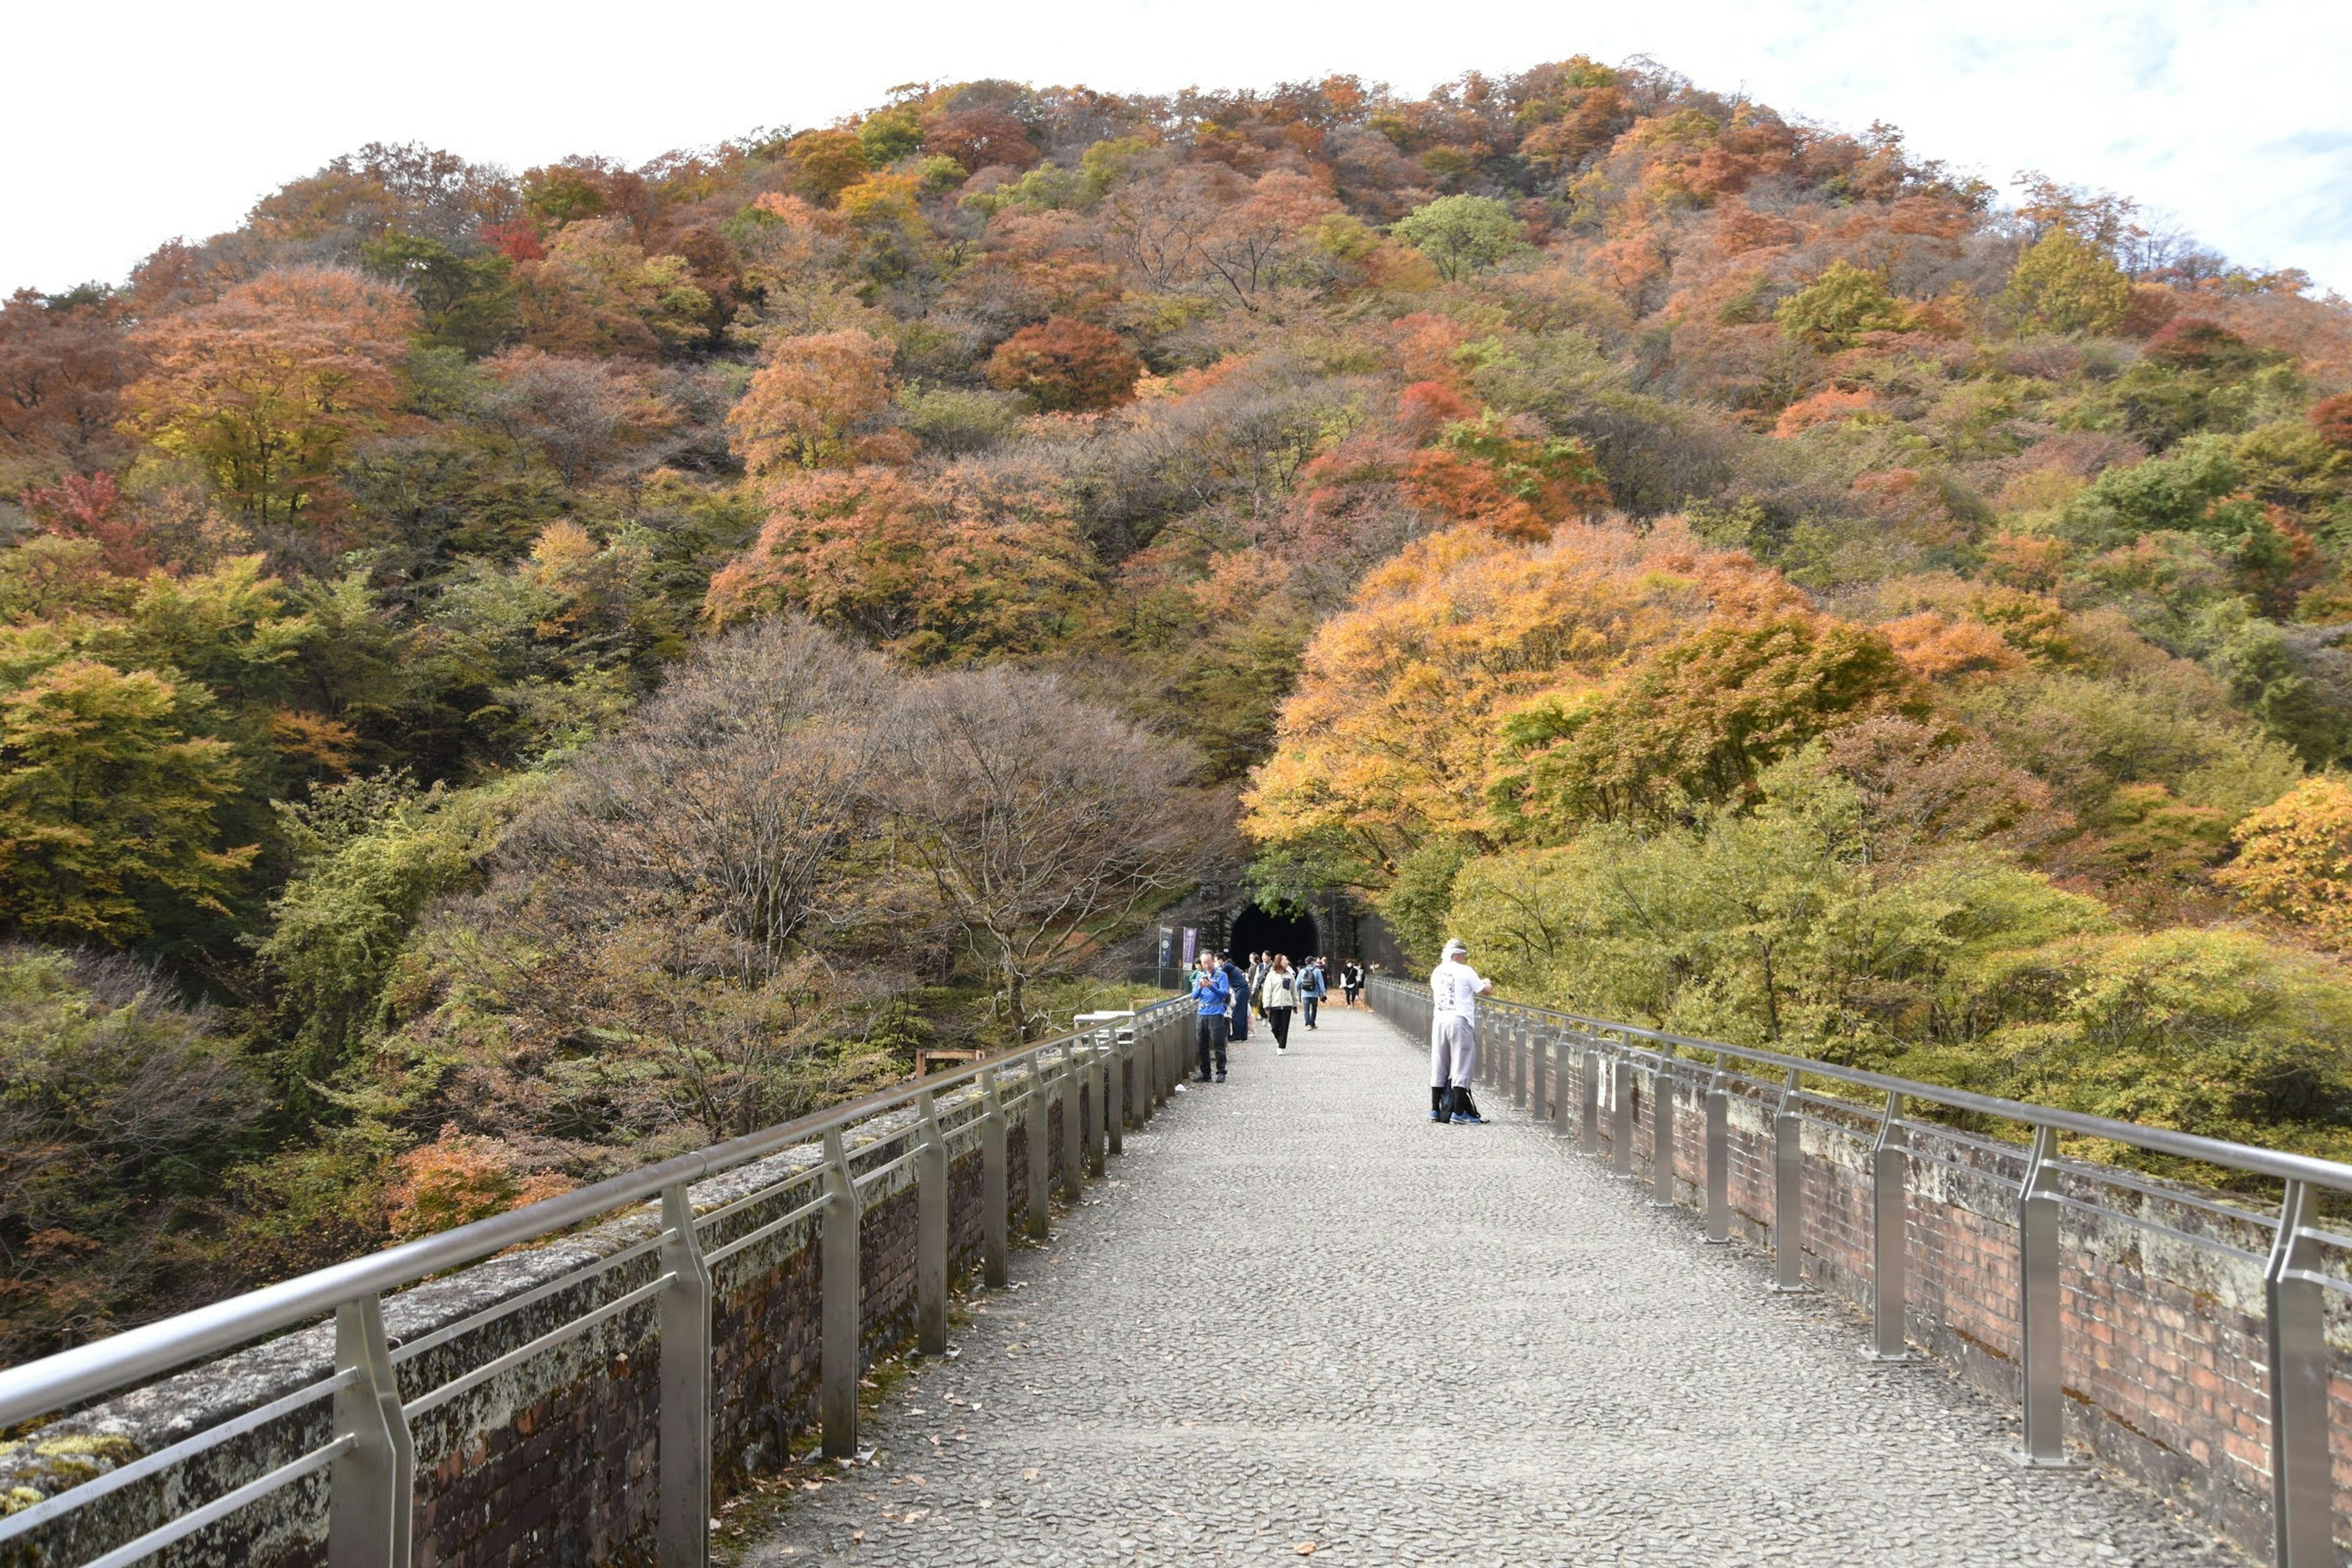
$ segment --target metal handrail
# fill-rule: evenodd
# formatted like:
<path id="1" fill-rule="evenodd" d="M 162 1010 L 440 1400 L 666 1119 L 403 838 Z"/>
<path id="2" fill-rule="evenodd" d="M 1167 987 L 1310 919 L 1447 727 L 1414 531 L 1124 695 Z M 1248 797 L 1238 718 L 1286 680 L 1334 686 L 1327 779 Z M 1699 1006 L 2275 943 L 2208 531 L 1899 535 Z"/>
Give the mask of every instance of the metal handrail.
<path id="1" fill-rule="evenodd" d="M 709 1266 L 795 1221 L 839 1207 L 854 1223 L 824 1222 L 824 1246 L 850 1265 L 829 1269 L 824 1340 L 826 1451 L 854 1440 L 856 1351 L 856 1251 L 863 1189 L 912 1163 L 926 1211 L 920 1313 L 926 1341 L 945 1333 L 947 1137 L 980 1123 L 990 1201 L 1003 1208 L 1006 1125 L 1017 1115 L 1025 1123 L 1032 1157 L 1026 1228 L 1044 1230 L 1045 1114 L 1053 1085 L 1072 1095 L 1089 1084 L 1102 1102 L 1087 1142 L 1120 1152 L 1119 1122 L 1146 1116 L 1171 1087 L 1173 1027 L 1193 1005 L 1182 996 L 1119 1015 L 1126 1026 L 1108 1030 L 1091 1015 L 1074 1032 L 931 1075 L 505 1213 L 156 1321 L 0 1373 L 0 1429 L 68 1410 L 287 1330 L 334 1319 L 336 1373 L 263 1408 L 269 1415 L 332 1394 L 336 1402 L 335 1443 L 185 1512 L 96 1562 L 161 1546 L 331 1462 L 335 1470 L 332 1533 L 369 1542 L 355 1560 L 398 1565 L 408 1561 L 412 1497 L 400 1496 L 414 1468 L 406 1424 L 500 1373 L 651 1300 L 663 1308 L 662 1562 L 701 1560 L 709 1500 Z M 388 1293 L 492 1256 L 657 1200 L 662 1226 L 654 1236 L 419 1338 L 401 1354 L 383 1328 L 382 1301 Z M 396 1365 L 536 1300 L 583 1286 L 651 1251 L 659 1254 L 651 1279 L 611 1300 L 591 1304 L 526 1344 L 403 1403 Z M 824 1147 L 823 1163 L 702 1215 L 693 1212 L 690 1184 L 813 1142 Z M 120 1470 L 65 1489 L 0 1524 L 0 1538 L 12 1537 L 129 1483 Z M 701 1229 L 814 1180 L 823 1195 L 705 1251 Z M 910 1108 L 918 1118 L 888 1134 L 909 1146 L 870 1170 L 854 1171 L 846 1131 Z M 261 1421 L 247 1412 L 131 1466 L 143 1477 L 182 1451 L 196 1452 Z M 991 1283 L 1002 1283 L 1004 1215 L 983 1227 Z M 977 1110 L 961 1121 L 941 1116 L 940 1100 L 975 1088 Z M 1066 1136 L 1064 1179 L 1076 1185 L 1080 1138 L 1074 1123 Z M 1026 1071 L 1031 1086 L 1016 1097 L 999 1095 L 1000 1074 Z M 829 1326 L 843 1289 L 850 1307 L 845 1336 Z M 1100 1169 L 1098 1146 L 1083 1162 Z"/>
<path id="2" fill-rule="evenodd" d="M 978 1079 L 984 1070 L 1003 1070 L 1093 1037 L 1089 1030 L 1045 1041 L 771 1127 L 495 1215 L 167 1318 L 0 1372 L 0 1427 L 8 1426 L 331 1313 L 337 1305 L 360 1296 L 383 1294 L 530 1241 L 555 1235 L 614 1210 L 656 1199 L 667 1186 L 694 1183 L 915 1102 L 920 1093 L 941 1095 Z"/>
<path id="3" fill-rule="evenodd" d="M 2067 1208 L 2108 1215 L 2262 1268 L 2266 1314 L 2273 1561 L 2283 1568 L 2335 1568 L 2331 1384 L 2337 1371 L 2326 1334 L 2326 1294 L 2352 1294 L 2352 1280 L 2321 1268 L 2322 1250 L 2352 1244 L 2319 1227 L 2315 1188 L 2352 1194 L 2352 1165 L 1876 1073 L 1777 1051 L 1689 1037 L 1522 1002 L 1486 998 L 1477 1012 L 1501 1025 L 1499 1053 L 1480 1052 L 1478 1079 L 1545 1116 L 1545 1044 L 1550 1045 L 1549 1118 L 1559 1134 L 1570 1132 L 1570 1043 L 1580 1047 L 1577 1148 L 1597 1156 L 1605 1139 L 1616 1174 L 1633 1176 L 1635 1115 L 1625 1089 L 1629 1070 L 1651 1072 L 1650 1184 L 1654 1205 L 1678 1204 L 1675 1100 L 1687 1092 L 1685 1065 L 1705 1102 L 1705 1207 L 1708 1242 L 1730 1239 L 1728 1112 L 1736 1083 L 1764 1090 L 1773 1210 L 1769 1226 L 1776 1293 L 1805 1291 L 1806 1189 L 1802 1128 L 1818 1124 L 1874 1142 L 1865 1171 L 1873 1361 L 1916 1361 L 1906 1340 L 1908 1205 L 1929 1200 L 1910 1184 L 1912 1162 L 1940 1158 L 1912 1144 L 1911 1132 L 1931 1131 L 2022 1163 L 2022 1177 L 1994 1176 L 2013 1190 L 2019 1253 L 2016 1307 L 2024 1419 L 2019 1462 L 2042 1468 L 2066 1467 L 2062 1245 L 2057 1215 Z M 2284 1192 L 2275 1218 L 2061 1157 L 2058 1134 L 2070 1133 L 2282 1181 Z M 2267 1235 L 2267 1255 L 2088 1202 L 2063 1191 L 2059 1177 L 2071 1174 L 2241 1222 Z M 1429 987 L 1384 975 L 1371 977 L 1367 991 L 1375 1009 L 1402 1028 L 1434 1025 Z M 2019 1123 L 2032 1131 L 2030 1145 L 1984 1139 L 1903 1116 L 1908 1101 Z M 1883 1096 L 1876 1107 L 1806 1093 L 1807 1076 Z M 1863 1127 L 1805 1114 L 1806 1103 L 1851 1111 Z M 1606 1066 L 1611 1112 L 1603 1121 L 1597 1088 Z M 1784 1076 L 1778 1085 L 1732 1064 L 1767 1067 Z M 1678 1051 L 1706 1053 L 1713 1062 L 1688 1061 Z"/>
<path id="4" fill-rule="evenodd" d="M 1599 1019 L 1535 1004 L 1492 998 L 1481 1002 L 1483 1007 L 1556 1020 L 1584 1029 L 1654 1041 L 1675 1048 L 1702 1051 L 1845 1083 L 1880 1096 L 1895 1092 L 1907 1101 L 1927 1101 L 1954 1110 L 2111 1142 L 2284 1181 L 2297 1181 L 2352 1194 L 2352 1164 L 1945 1087 L 1766 1049 L 1684 1036 L 1616 1021 Z M 1413 991 L 1412 985 L 1388 976 L 1377 976 L 1375 983 Z"/>

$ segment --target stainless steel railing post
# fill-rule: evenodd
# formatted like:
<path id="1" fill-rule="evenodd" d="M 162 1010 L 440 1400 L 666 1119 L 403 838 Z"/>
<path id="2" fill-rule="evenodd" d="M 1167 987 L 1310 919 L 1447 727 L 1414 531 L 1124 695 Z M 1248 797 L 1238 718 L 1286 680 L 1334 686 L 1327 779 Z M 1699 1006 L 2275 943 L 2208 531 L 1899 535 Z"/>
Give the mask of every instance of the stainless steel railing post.
<path id="1" fill-rule="evenodd" d="M 1653 1135 L 1652 1139 L 1653 1188 L 1651 1207 L 1672 1207 L 1675 1205 L 1675 1109 L 1678 1089 L 1673 1069 L 1673 1058 L 1661 1058 L 1653 1075 Z"/>
<path id="2" fill-rule="evenodd" d="M 831 1459 L 855 1457 L 857 1438 L 857 1385 L 861 1372 L 860 1235 L 861 1207 L 840 1128 L 828 1129 L 824 1135 L 827 1205 L 824 1212 L 821 1235 L 820 1407 L 822 1455 Z"/>
<path id="3" fill-rule="evenodd" d="M 1922 1360 L 1908 1350 L 1906 1333 L 1907 1194 L 1909 1155 L 1907 1134 L 1901 1122 L 1902 1095 L 1890 1089 L 1873 1152 L 1873 1345 L 1863 1353 L 1865 1359 L 1881 1363 L 1906 1364 Z"/>
<path id="4" fill-rule="evenodd" d="M 2338 1561 L 2333 1539 L 2333 1484 L 2330 1426 L 2331 1356 L 2326 1332 L 2325 1289 L 2316 1269 L 2316 1243 L 2306 1231 L 2316 1212 L 2310 1185 L 2290 1179 L 2285 1185 L 2276 1237 L 2265 1268 L 2275 1563 L 2282 1568 L 2331 1568 Z"/>
<path id="5" fill-rule="evenodd" d="M 1711 1245 L 1728 1245 L 1730 1235 L 1728 1112 L 1727 1064 L 1724 1055 L 1719 1052 L 1706 1090 L 1706 1197 L 1705 1242 Z"/>
<path id="6" fill-rule="evenodd" d="M 1104 1039 L 1105 1032 L 1099 1029 L 1090 1037 L 1077 1074 L 1086 1092 L 1087 1114 L 1080 1119 L 1086 1123 L 1084 1173 L 1100 1179 L 1107 1172 L 1108 1152 L 1111 1137 L 1108 1069 L 1114 1054 Z"/>
<path id="7" fill-rule="evenodd" d="M 1163 1048 L 1160 1098 L 1163 1105 L 1172 1102 L 1174 1092 L 1185 1077 L 1184 1056 L 1197 1026 L 1197 1008 L 1177 1012 L 1171 1018 L 1163 1040 Z"/>
<path id="8" fill-rule="evenodd" d="M 1775 1160 L 1775 1200 L 1772 1237 L 1775 1253 L 1775 1280 L 1769 1290 L 1777 1294 L 1802 1294 L 1811 1290 L 1803 1275 L 1804 1215 L 1803 1123 L 1800 1109 L 1800 1076 L 1793 1068 L 1789 1072 L 1773 1120 Z"/>
<path id="9" fill-rule="evenodd" d="M 1139 1030 L 1130 1030 L 1121 1048 L 1115 1053 L 1113 1071 L 1118 1087 L 1118 1113 L 1114 1119 L 1113 1152 L 1123 1155 L 1123 1130 L 1130 1123 L 1139 1131 L 1146 1120 L 1149 1097 Z"/>
<path id="10" fill-rule="evenodd" d="M 1582 1041 L 1581 1068 L 1580 1088 L 1580 1152 L 1597 1157 L 1600 1152 L 1599 1085 L 1601 1069 L 1601 1058 L 1593 1042 L 1588 1037 Z"/>
<path id="11" fill-rule="evenodd" d="M 2041 1468 L 2068 1468 L 2063 1425 L 2061 1218 L 2062 1208 L 2056 1176 L 2057 1137 L 2053 1129 L 2036 1127 L 2018 1203 L 2020 1324 L 2023 1416 L 2022 1443 L 2014 1457 L 2020 1464 Z"/>
<path id="12" fill-rule="evenodd" d="M 1050 1137 L 1046 1120 L 1050 1090 L 1042 1055 L 1033 1053 L 1028 1059 L 1030 1075 L 1024 1118 L 1027 1146 L 1024 1223 L 1024 1233 L 1034 1239 L 1045 1239 L 1049 1233 Z"/>
<path id="13" fill-rule="evenodd" d="M 341 1304 L 336 1310 L 336 1362 L 338 1373 L 359 1373 L 357 1380 L 333 1394 L 335 1436 L 351 1441 L 351 1447 L 332 1462 L 328 1551 L 330 1568 L 408 1568 L 413 1555 L 414 1506 L 414 1450 L 385 1334 L 380 1298 L 372 1295 Z"/>
<path id="14" fill-rule="evenodd" d="M 989 1288 L 1003 1288 L 1009 1278 L 1009 1128 L 1002 1102 L 997 1070 L 989 1067 L 981 1073 L 982 1111 L 981 1119 L 982 1176 L 982 1279 Z"/>
<path id="15" fill-rule="evenodd" d="M 663 1189 L 660 1203 L 664 1233 L 660 1267 L 672 1281 L 656 1300 L 659 1329 L 656 1559 L 659 1568 L 705 1568 L 709 1560 L 709 1526 L 711 1515 L 712 1369 L 712 1289 L 688 1184 L 683 1180 Z"/>
<path id="16" fill-rule="evenodd" d="M 1065 1201 L 1076 1205 L 1083 1195 L 1087 1140 L 1083 1133 L 1078 1097 L 1082 1075 L 1076 1041 L 1063 1046 L 1056 1078 L 1059 1088 L 1062 1138 L 1061 1185 Z"/>
<path id="17" fill-rule="evenodd" d="M 1142 1127 L 1159 1110 L 1162 1096 L 1161 1088 L 1164 1051 L 1161 1041 L 1166 1015 L 1155 1014 L 1148 1026 L 1137 1029 L 1137 1069 L 1142 1102 L 1136 1125 Z"/>
<path id="18" fill-rule="evenodd" d="M 1555 1029 L 1551 1035 L 1551 1083 L 1549 1106 L 1554 1137 L 1566 1138 L 1571 1133 L 1569 1092 L 1570 1064 L 1572 1043 L 1566 1030 Z"/>
<path id="19" fill-rule="evenodd" d="M 1545 1093 L 1548 1059 L 1547 1035 L 1530 1021 L 1528 1040 L 1529 1083 L 1528 1110 L 1532 1119 L 1539 1121 L 1547 1120 Z"/>
<path id="20" fill-rule="evenodd" d="M 1143 1054 L 1143 1063 L 1148 1069 L 1146 1103 L 1148 1118 L 1158 1113 L 1166 1098 L 1166 1034 L 1167 1014 L 1162 1014 L 1154 1017 L 1147 1050 Z"/>
<path id="21" fill-rule="evenodd" d="M 1633 1176 L 1633 1149 L 1635 1117 L 1633 1068 L 1617 1046 L 1612 1045 L 1610 1061 L 1612 1123 L 1612 1162 L 1613 1173 L 1630 1179 Z"/>
<path id="22" fill-rule="evenodd" d="M 948 1348 L 948 1310 L 950 1263 L 950 1172 L 946 1140 L 939 1123 L 934 1095 L 925 1092 L 918 1101 L 921 1153 L 917 1163 L 918 1207 L 916 1285 L 918 1349 L 925 1355 L 942 1355 Z"/>

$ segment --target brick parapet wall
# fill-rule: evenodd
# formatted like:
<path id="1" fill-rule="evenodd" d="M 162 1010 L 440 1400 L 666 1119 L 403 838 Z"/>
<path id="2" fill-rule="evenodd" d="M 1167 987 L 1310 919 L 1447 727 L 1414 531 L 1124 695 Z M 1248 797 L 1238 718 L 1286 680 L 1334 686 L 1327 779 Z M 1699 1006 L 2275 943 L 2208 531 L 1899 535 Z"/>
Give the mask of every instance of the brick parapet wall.
<path id="1" fill-rule="evenodd" d="M 649 1552 L 657 1456 L 657 1304 L 648 1300 L 415 1419 L 417 1568 L 633 1559 Z M 719 1496 L 785 1460 L 790 1441 L 816 1423 L 822 1273 L 820 1215 L 810 1215 L 713 1268 L 713 1461 Z M 124 1394 L 0 1447 L 0 1497 L 46 1493 L 236 1417 L 332 1375 L 332 1328 L 299 1331 Z M 0 1568 L 47 1568 L 84 1562 L 330 1440 L 331 1404 L 323 1399 L 1 1546 Z M 386 1328 L 396 1350 L 646 1241 L 659 1231 L 650 1209 L 637 1209 L 556 1241 L 506 1254 L 385 1300 Z M 863 1189 L 860 1228 L 861 1340 L 864 1363 L 912 1335 L 916 1305 L 917 1173 L 911 1161 Z M 655 1278 L 658 1250 L 649 1250 L 427 1350 L 399 1369 L 409 1399 L 511 1351 Z M 328 1483 L 323 1473 L 286 1487 L 150 1561 L 171 1565 L 305 1567 L 324 1562 Z M 808 1143 L 696 1184 L 690 1195 L 702 1214 L 776 1187 L 704 1239 L 710 1250 L 789 1213 L 813 1197 L 823 1151 Z M 950 1268 L 958 1274 L 978 1266 L 985 1231 L 978 1091 L 943 1096 L 937 1111 L 949 1142 Z M 852 1130 L 851 1154 L 877 1166 L 905 1152 L 918 1123 L 911 1109 Z M 1095 1130 L 1087 1093 L 1065 1097 L 1048 1074 L 1048 1173 L 1060 1173 L 1066 1124 Z M 1007 1147 L 1009 1218 L 1016 1225 L 1026 1202 L 1028 1150 L 1015 1110 Z M 1024 1077 L 1006 1075 L 1007 1099 L 1023 1092 Z"/>
<path id="2" fill-rule="evenodd" d="M 2266 1556 L 2271 1542 L 2266 1328 L 2262 1263 L 2271 1231 L 2253 1215 L 2214 1212 L 2215 1194 L 2175 1184 L 2070 1163 L 2062 1176 L 2062 1362 L 2070 1436 L 2099 1458 L 2194 1511 L 2247 1550 Z M 2017 1205 L 2025 1151 L 1909 1121 L 1906 1330 L 1910 1340 L 1985 1393 L 2013 1402 L 2021 1397 Z M 1867 1311 L 1872 1302 L 1874 1220 L 1871 1163 L 1878 1120 L 1874 1109 L 1806 1106 L 1804 1276 L 1825 1293 Z M 1773 1125 L 1777 1089 L 1735 1079 L 1727 1108 L 1728 1194 L 1734 1232 L 1758 1247 L 1771 1247 L 1776 1195 Z M 1689 1060 L 1674 1064 L 1676 1096 L 1673 1159 L 1678 1200 L 1703 1210 L 1706 1163 L 1705 1097 L 1711 1068 Z M 2341 1294 L 2330 1293 L 2328 1332 L 2339 1366 L 2332 1384 L 2338 1540 L 2352 1539 L 2352 1317 Z M 1655 1092 L 1647 1070 L 1635 1074 L 1633 1167 L 1643 1194 L 1652 1189 Z M 1560 1088 L 1573 1110 L 1583 1092 L 1584 1052 L 1572 1048 Z M 1595 1090 L 1603 1157 L 1612 1155 L 1606 1067 Z"/>

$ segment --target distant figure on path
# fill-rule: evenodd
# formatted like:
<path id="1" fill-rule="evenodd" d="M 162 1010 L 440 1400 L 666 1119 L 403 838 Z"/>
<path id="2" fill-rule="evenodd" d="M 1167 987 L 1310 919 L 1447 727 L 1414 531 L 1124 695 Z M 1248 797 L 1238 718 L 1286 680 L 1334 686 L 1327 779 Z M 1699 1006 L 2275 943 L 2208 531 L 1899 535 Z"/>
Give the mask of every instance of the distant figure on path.
<path id="1" fill-rule="evenodd" d="M 1319 1005 L 1328 994 L 1328 986 L 1325 977 L 1324 960 L 1318 958 L 1309 962 L 1299 974 L 1298 983 L 1302 1023 L 1307 1030 L 1316 1030 Z"/>
<path id="2" fill-rule="evenodd" d="M 1242 969 L 1232 962 L 1230 955 L 1217 955 L 1232 994 L 1230 1038 L 1237 1043 L 1248 1039 L 1250 1000 L 1254 982 Z"/>
<path id="3" fill-rule="evenodd" d="M 1196 1037 L 1199 1082 L 1210 1082 L 1213 1053 L 1215 1081 L 1225 1080 L 1228 1013 L 1233 998 L 1232 987 L 1214 954 L 1204 954 L 1192 978 L 1192 994 L 1197 1005 Z"/>
<path id="4" fill-rule="evenodd" d="M 1298 976 L 1292 969 L 1286 955 L 1276 954 L 1268 967 L 1258 990 L 1258 1000 L 1279 1050 L 1286 1050 L 1287 1037 L 1293 1014 L 1298 1005 L 1301 994 Z"/>
<path id="5" fill-rule="evenodd" d="M 1341 970 L 1341 981 L 1346 1005 L 1352 1009 L 1357 1006 L 1364 985 L 1364 969 L 1360 962 L 1352 961 Z"/>
<path id="6" fill-rule="evenodd" d="M 1476 1068 L 1475 997 L 1491 989 L 1491 982 L 1482 978 L 1463 960 L 1468 949 L 1461 940 L 1453 938 L 1444 944 L 1441 962 L 1429 977 L 1433 1005 L 1432 1056 L 1432 1103 L 1430 1121 L 1460 1124 L 1484 1124 L 1469 1090 Z"/>

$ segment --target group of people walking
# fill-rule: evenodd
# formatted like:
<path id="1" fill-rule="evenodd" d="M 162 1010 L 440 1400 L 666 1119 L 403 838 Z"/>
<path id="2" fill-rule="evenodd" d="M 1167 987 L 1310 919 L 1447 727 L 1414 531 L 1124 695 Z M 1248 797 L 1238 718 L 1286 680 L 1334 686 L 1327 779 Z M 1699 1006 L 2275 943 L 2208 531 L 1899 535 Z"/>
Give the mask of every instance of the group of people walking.
<path id="1" fill-rule="evenodd" d="M 1250 953 L 1246 968 L 1229 955 L 1203 952 L 1190 976 L 1190 988 L 1197 1007 L 1197 1082 L 1226 1081 L 1228 1043 L 1248 1039 L 1252 1006 L 1260 1013 L 1280 1052 L 1286 1050 L 1294 1017 L 1308 1030 L 1317 1029 L 1319 1007 L 1337 989 L 1349 1008 L 1359 1005 L 1365 980 L 1360 963 L 1334 967 L 1328 957 L 1312 957 L 1294 965 L 1288 954 L 1271 952 Z"/>
<path id="2" fill-rule="evenodd" d="M 1358 1006 L 1366 982 L 1363 965 L 1353 963 L 1334 970 L 1327 958 L 1310 958 L 1296 966 L 1286 953 L 1253 953 L 1245 968 L 1229 956 L 1204 952 L 1195 965 L 1189 982 L 1197 1010 L 1197 1082 L 1226 1081 L 1228 1043 L 1248 1038 L 1251 1006 L 1257 1006 L 1280 1051 L 1286 1050 L 1294 1016 L 1309 1030 L 1317 1029 L 1318 1006 L 1338 988 L 1349 1007 Z M 1484 1124 L 1470 1090 L 1477 1070 L 1476 998 L 1493 988 L 1468 963 L 1466 943 L 1456 938 L 1447 941 L 1429 981 L 1432 1005 L 1430 1121 L 1457 1125 Z"/>

